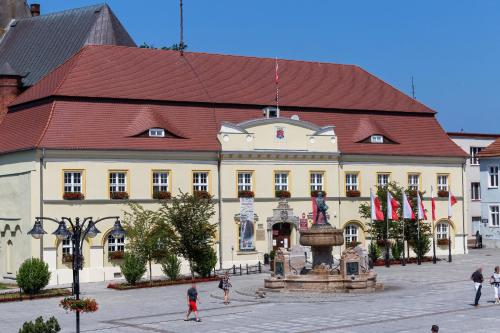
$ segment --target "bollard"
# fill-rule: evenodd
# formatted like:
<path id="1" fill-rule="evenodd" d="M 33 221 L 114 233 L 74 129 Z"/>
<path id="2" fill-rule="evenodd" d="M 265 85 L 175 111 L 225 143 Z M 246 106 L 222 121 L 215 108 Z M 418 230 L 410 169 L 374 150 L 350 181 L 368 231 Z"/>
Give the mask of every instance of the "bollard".
<path id="1" fill-rule="evenodd" d="M 242 267 L 240 263 L 240 275 L 242 275 Z"/>
<path id="2" fill-rule="evenodd" d="M 249 268 L 247 263 L 246 265 L 246 270 L 248 276 L 249 274 Z"/>
<path id="3" fill-rule="evenodd" d="M 259 273 L 262 273 L 261 263 L 259 260 L 258 265 L 258 269 Z"/>
<path id="4" fill-rule="evenodd" d="M 233 275 L 236 275 L 236 268 L 234 264 L 233 267 Z"/>
<path id="5" fill-rule="evenodd" d="M 448 261 L 450 264 L 452 261 L 451 245 L 451 233 L 450 233 L 449 237 L 448 241 L 449 239 L 449 243 L 448 245 L 449 249 L 447 250 L 449 250 Z"/>

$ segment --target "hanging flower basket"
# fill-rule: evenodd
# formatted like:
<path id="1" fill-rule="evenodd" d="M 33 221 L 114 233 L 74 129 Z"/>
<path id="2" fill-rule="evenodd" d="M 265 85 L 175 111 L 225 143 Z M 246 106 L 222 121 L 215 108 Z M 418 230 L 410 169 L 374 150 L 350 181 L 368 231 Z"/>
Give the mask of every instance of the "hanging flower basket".
<path id="1" fill-rule="evenodd" d="M 65 263 L 72 263 L 73 261 L 73 255 L 71 254 L 64 254 L 62 258 L 62 262 Z"/>
<path id="2" fill-rule="evenodd" d="M 285 190 L 278 190 L 276 191 L 275 192 L 275 197 L 278 198 L 289 198 L 291 197 L 291 193 L 289 191 Z"/>
<path id="3" fill-rule="evenodd" d="M 311 197 L 315 198 L 318 197 L 319 192 L 321 192 L 323 195 L 323 197 L 326 197 L 326 192 L 321 190 L 322 191 L 318 190 L 313 190 L 315 191 L 311 191 Z"/>
<path id="4" fill-rule="evenodd" d="M 238 198 L 254 198 L 254 193 L 253 191 L 245 190 L 240 190 L 242 191 L 238 191 Z"/>
<path id="5" fill-rule="evenodd" d="M 171 198 L 171 193 L 167 191 L 155 191 L 157 192 L 153 192 L 153 198 L 159 200 L 170 200 Z"/>
<path id="6" fill-rule="evenodd" d="M 193 194 L 193 196 L 199 199 L 211 199 L 211 195 L 206 191 L 194 191 Z"/>
<path id="7" fill-rule="evenodd" d="M 111 199 L 118 200 L 125 200 L 129 198 L 129 196 L 127 192 L 111 192 L 110 195 Z"/>
<path id="8" fill-rule="evenodd" d="M 124 258 L 124 252 L 122 251 L 113 251 L 108 253 L 108 259 L 111 260 L 120 260 Z"/>
<path id="9" fill-rule="evenodd" d="M 347 191 L 346 192 L 346 196 L 349 197 L 360 197 L 360 191 L 356 190 L 349 190 Z"/>
<path id="10" fill-rule="evenodd" d="M 442 191 L 438 191 L 438 197 L 447 197 L 449 196 L 449 192 L 444 190 L 440 190 Z"/>
<path id="11" fill-rule="evenodd" d="M 440 246 L 448 246 L 449 244 L 449 239 L 445 238 L 443 239 L 439 239 L 437 240 L 437 244 Z"/>
<path id="12" fill-rule="evenodd" d="M 77 300 L 73 297 L 67 297 L 60 301 L 60 306 L 67 311 L 86 313 L 96 312 L 98 309 L 98 304 L 95 299 L 87 298 Z"/>
<path id="13" fill-rule="evenodd" d="M 66 200 L 83 200 L 84 198 L 84 197 L 83 193 L 79 192 L 65 192 L 63 195 L 63 199 Z"/>

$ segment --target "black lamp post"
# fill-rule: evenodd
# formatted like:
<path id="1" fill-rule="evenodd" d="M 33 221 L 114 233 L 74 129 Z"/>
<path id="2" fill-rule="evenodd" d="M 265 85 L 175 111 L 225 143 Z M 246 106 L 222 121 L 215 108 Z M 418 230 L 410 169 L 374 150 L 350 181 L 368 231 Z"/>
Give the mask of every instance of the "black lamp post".
<path id="1" fill-rule="evenodd" d="M 53 233 L 60 241 L 70 239 L 72 240 L 73 259 L 73 293 L 78 301 L 80 298 L 79 272 L 83 267 L 83 243 L 86 237 L 93 238 L 100 232 L 95 225 L 103 220 L 116 219 L 111 234 L 115 238 L 123 237 L 125 235 L 125 231 L 121 225 L 119 217 L 115 216 L 112 217 L 106 217 L 93 221 L 93 217 L 85 217 L 81 223 L 80 218 L 76 217 L 74 223 L 71 218 L 62 217 L 60 221 L 49 217 L 36 217 L 35 224 L 28 234 L 37 239 L 42 238 L 44 234 L 48 234 L 44 230 L 41 221 L 46 220 L 54 222 L 58 224 L 57 228 Z M 76 311 L 76 332 L 80 333 L 80 315 L 79 311 Z M 71 231 L 67 229 L 66 221 L 70 225 Z"/>

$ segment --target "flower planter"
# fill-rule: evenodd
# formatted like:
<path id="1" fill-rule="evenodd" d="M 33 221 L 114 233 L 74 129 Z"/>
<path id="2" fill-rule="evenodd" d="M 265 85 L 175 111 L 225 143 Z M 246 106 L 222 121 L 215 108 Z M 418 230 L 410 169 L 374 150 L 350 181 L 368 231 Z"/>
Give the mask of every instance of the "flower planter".
<path id="1" fill-rule="evenodd" d="M 315 198 L 318 197 L 319 192 L 321 192 L 323 195 L 323 197 L 326 197 L 327 193 L 326 195 L 326 192 L 321 190 L 322 191 L 316 190 L 315 191 L 311 191 L 311 197 Z"/>
<path id="2" fill-rule="evenodd" d="M 438 191 L 438 197 L 445 197 L 447 198 L 449 196 L 449 192 L 447 191 L 441 190 L 443 191 Z"/>
<path id="3" fill-rule="evenodd" d="M 206 191 L 194 191 L 193 194 L 193 196 L 199 199 L 210 199 L 211 197 L 211 195 Z"/>
<path id="4" fill-rule="evenodd" d="M 110 194 L 110 198 L 114 200 L 124 200 L 129 199 L 129 196 L 127 192 L 111 192 Z"/>
<path id="5" fill-rule="evenodd" d="M 162 287 L 166 286 L 184 284 L 188 284 L 204 282 L 208 282 L 219 281 L 221 277 L 215 276 L 204 278 L 197 277 L 193 280 L 192 278 L 185 278 L 177 280 L 153 280 L 153 285 L 148 281 L 143 281 L 137 282 L 134 286 L 127 283 L 112 283 L 108 284 L 107 288 L 111 289 L 120 290 L 139 289 L 143 288 Z"/>
<path id="6" fill-rule="evenodd" d="M 63 199 L 66 200 L 83 200 L 84 198 L 84 197 L 83 193 L 77 192 L 65 192 L 63 195 Z"/>
<path id="7" fill-rule="evenodd" d="M 254 198 L 254 193 L 253 191 L 241 190 L 243 191 L 238 191 L 238 198 Z"/>
<path id="8" fill-rule="evenodd" d="M 124 258 L 124 252 L 122 251 L 115 251 L 113 252 L 109 252 L 108 255 L 108 259 L 111 260 L 120 260 Z"/>
<path id="9" fill-rule="evenodd" d="M 75 312 L 86 313 L 96 312 L 98 309 L 98 304 L 94 299 L 86 298 L 77 300 L 73 297 L 67 297 L 60 301 L 60 306 L 67 311 L 71 311 Z"/>
<path id="10" fill-rule="evenodd" d="M 64 256 L 63 254 L 62 261 L 64 263 L 72 263 L 73 261 L 73 255 L 69 254 L 65 254 Z"/>
<path id="11" fill-rule="evenodd" d="M 449 239 L 438 239 L 437 241 L 437 245 L 442 246 L 448 246 L 449 244 Z"/>
<path id="12" fill-rule="evenodd" d="M 349 242 L 351 243 L 347 243 L 346 246 L 346 247 L 350 248 L 354 248 L 362 243 L 360 242 Z"/>
<path id="13" fill-rule="evenodd" d="M 360 191 L 356 190 L 349 190 L 347 191 L 346 192 L 346 196 L 349 197 L 360 197 Z"/>
<path id="14" fill-rule="evenodd" d="M 170 200 L 171 198 L 171 193 L 167 191 L 157 191 L 153 193 L 153 199 L 162 200 Z"/>
<path id="15" fill-rule="evenodd" d="M 283 198 L 289 198 L 291 197 L 291 193 L 289 191 L 285 190 L 278 190 L 276 191 L 275 192 L 275 197 L 278 198 L 282 199 Z"/>

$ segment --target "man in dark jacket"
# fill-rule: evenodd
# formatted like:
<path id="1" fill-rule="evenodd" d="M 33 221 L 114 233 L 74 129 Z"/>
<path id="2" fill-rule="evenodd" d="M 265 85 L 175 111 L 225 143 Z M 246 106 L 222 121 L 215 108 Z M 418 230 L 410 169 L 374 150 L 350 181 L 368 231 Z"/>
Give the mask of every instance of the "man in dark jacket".
<path id="1" fill-rule="evenodd" d="M 474 284 L 476 291 L 474 306 L 478 307 L 479 305 L 479 300 L 481 296 L 482 283 L 483 283 L 482 267 L 480 267 L 472 274 L 471 279 L 474 283 Z"/>

